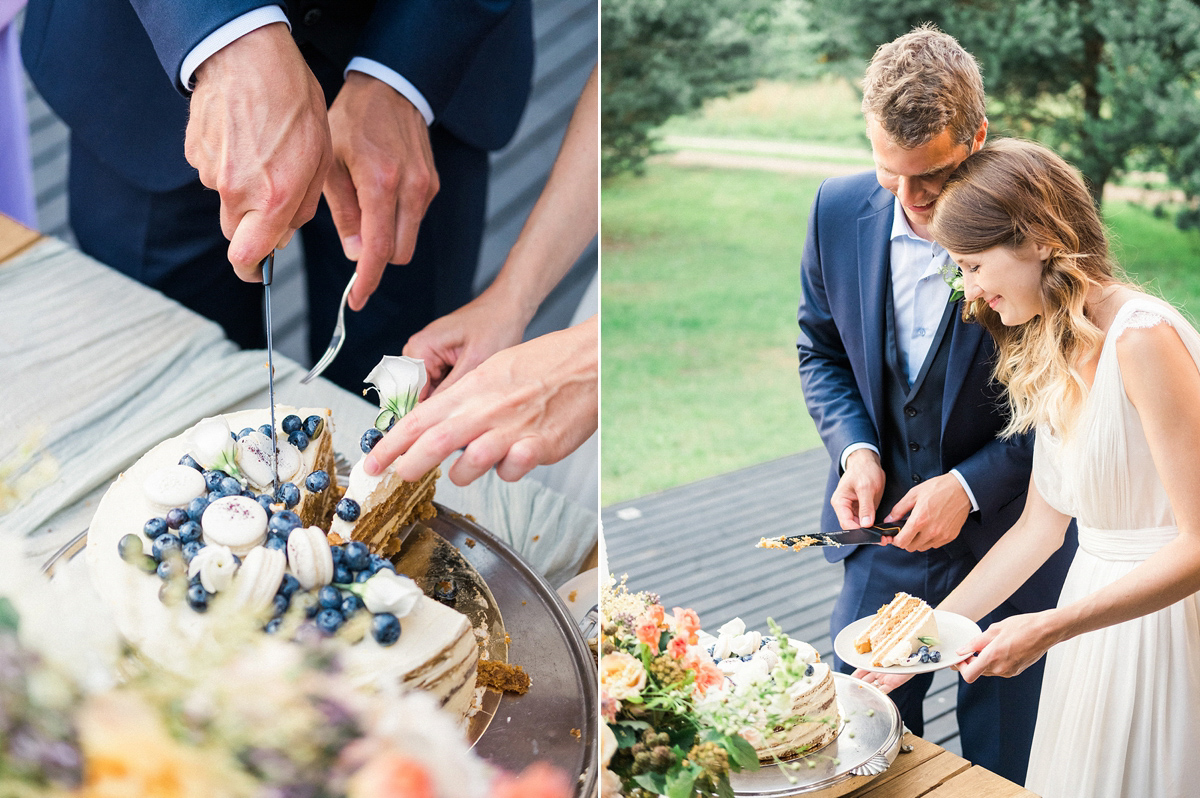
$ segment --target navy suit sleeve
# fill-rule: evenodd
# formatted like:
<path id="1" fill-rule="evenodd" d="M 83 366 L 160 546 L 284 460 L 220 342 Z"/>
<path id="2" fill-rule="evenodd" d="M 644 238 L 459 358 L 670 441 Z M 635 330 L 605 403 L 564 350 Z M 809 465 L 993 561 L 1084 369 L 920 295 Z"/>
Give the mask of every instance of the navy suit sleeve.
<path id="1" fill-rule="evenodd" d="M 411 2 L 380 0 L 373 11 L 354 54 L 375 60 L 394 70 L 414 85 L 430 105 L 436 117 L 441 115 L 461 81 L 481 43 L 512 8 L 514 0 L 418 0 Z"/>
<path id="2" fill-rule="evenodd" d="M 990 525 L 1001 509 L 1024 494 L 1028 487 L 1032 464 L 1034 434 L 1028 433 L 1008 439 L 994 438 L 960 463 L 954 466 L 967 482 L 979 505 L 980 519 L 984 525 Z"/>
<path id="3" fill-rule="evenodd" d="M 180 69 L 185 58 L 203 39 L 225 24 L 250 11 L 270 5 L 277 5 L 287 11 L 283 3 L 273 3 L 267 0 L 148 0 L 131 0 L 132 5 L 151 40 L 158 58 L 172 83 L 181 94 L 189 94 L 179 81 Z"/>
<path id="4" fill-rule="evenodd" d="M 822 184 L 812 205 L 801 264 L 802 290 L 798 313 L 800 333 L 797 343 L 799 370 L 805 400 L 818 432 L 835 464 L 845 447 L 856 442 L 867 442 L 879 447 L 878 437 L 857 385 L 853 371 L 833 314 L 831 298 L 826 289 L 826 275 L 820 242 L 822 222 Z"/>

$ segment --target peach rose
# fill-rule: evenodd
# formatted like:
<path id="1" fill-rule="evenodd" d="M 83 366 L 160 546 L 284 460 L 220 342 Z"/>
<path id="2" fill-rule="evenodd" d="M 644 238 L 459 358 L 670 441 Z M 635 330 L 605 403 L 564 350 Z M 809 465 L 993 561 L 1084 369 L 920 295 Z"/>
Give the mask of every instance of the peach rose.
<path id="1" fill-rule="evenodd" d="M 600 711 L 603 718 L 610 723 L 615 722 L 616 718 L 616 714 L 620 707 L 619 701 L 615 699 L 604 690 L 601 690 L 600 707 Z"/>
<path id="2" fill-rule="evenodd" d="M 662 626 L 664 622 L 665 614 L 664 608 L 659 604 L 651 604 L 646 610 L 641 617 L 650 619 L 656 626 Z"/>
<path id="3" fill-rule="evenodd" d="M 688 642 L 683 637 L 675 636 L 669 642 L 667 648 L 667 653 L 672 657 L 676 659 L 682 659 L 688 651 Z"/>
<path id="4" fill-rule="evenodd" d="M 647 644 L 653 653 L 657 653 L 658 651 L 661 634 L 659 625 L 646 616 L 642 616 L 637 622 L 635 630 L 637 639 L 641 642 Z"/>
<path id="5" fill-rule="evenodd" d="M 721 685 L 724 682 L 725 676 L 715 664 L 710 661 L 701 663 L 697 670 L 695 680 L 695 690 L 698 695 L 706 693 L 711 688 Z"/>
<path id="6" fill-rule="evenodd" d="M 508 776 L 500 777 L 493 786 L 492 798 L 568 798 L 572 795 L 570 781 L 565 773 L 558 769 L 542 762 L 537 762 L 527 767 L 520 775 L 515 777 Z M 385 793 L 389 796 L 394 795 L 408 797 L 403 793 Z"/>
<path id="7" fill-rule="evenodd" d="M 622 785 L 619 776 L 609 769 L 605 769 L 601 774 L 600 783 L 600 792 L 601 798 L 623 798 Z"/>
<path id="8" fill-rule="evenodd" d="M 695 644 L 699 641 L 697 633 L 701 627 L 698 616 L 694 610 L 676 607 L 673 611 L 674 615 L 672 624 L 676 635 L 683 637 L 690 644 Z"/>
<path id="9" fill-rule="evenodd" d="M 638 696 L 646 684 L 647 674 L 640 660 L 624 652 L 618 651 L 603 655 L 600 662 L 600 677 L 602 688 L 606 690 L 611 698 L 622 700 Z"/>
<path id="10" fill-rule="evenodd" d="M 436 792 L 431 776 L 422 765 L 394 751 L 386 751 L 371 759 L 353 775 L 347 787 L 347 798 L 372 798 L 376 796 L 403 796 L 407 798 L 435 798 Z"/>

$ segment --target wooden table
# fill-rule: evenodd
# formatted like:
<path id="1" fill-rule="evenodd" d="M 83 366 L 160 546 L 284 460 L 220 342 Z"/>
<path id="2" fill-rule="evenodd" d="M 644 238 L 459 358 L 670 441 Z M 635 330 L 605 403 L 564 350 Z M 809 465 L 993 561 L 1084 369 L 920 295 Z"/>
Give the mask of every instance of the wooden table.
<path id="1" fill-rule="evenodd" d="M 844 796 L 851 798 L 1012 798 L 1019 796 L 1036 796 L 1031 792 L 928 741 L 907 733 L 903 738 L 901 752 L 888 770 L 876 777 L 858 777 L 831 790 L 812 794 L 813 798 Z"/>

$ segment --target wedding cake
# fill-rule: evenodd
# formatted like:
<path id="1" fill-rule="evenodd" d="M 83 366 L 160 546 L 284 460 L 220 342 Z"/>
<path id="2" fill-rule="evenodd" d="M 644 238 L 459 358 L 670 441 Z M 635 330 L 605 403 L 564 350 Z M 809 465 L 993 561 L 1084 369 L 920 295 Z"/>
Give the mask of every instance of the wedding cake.
<path id="1" fill-rule="evenodd" d="M 721 626 L 716 635 L 699 631 L 699 644 L 711 657 L 727 680 L 719 692 L 720 700 L 730 701 L 734 696 L 753 690 L 754 686 L 772 680 L 775 693 L 782 692 L 785 709 L 778 714 L 779 720 L 769 729 L 747 729 L 740 731 L 752 744 L 762 760 L 786 759 L 814 751 L 832 741 L 837 734 L 840 719 L 833 676 L 830 667 L 820 661 L 819 653 L 811 645 L 798 641 L 786 640 L 786 653 L 779 640 L 755 631 L 748 631 L 739 617 Z"/>
<path id="2" fill-rule="evenodd" d="M 371 551 L 362 538 L 376 538 L 378 530 L 360 521 L 343 545 L 331 545 L 327 527 L 345 509 L 333 462 L 333 419 L 327 409 L 276 407 L 280 488 L 272 492 L 269 410 L 248 410 L 202 420 L 188 430 L 155 446 L 118 477 L 102 498 L 88 532 L 87 559 L 91 580 L 125 638 L 142 654 L 170 668 L 185 672 L 194 653 L 227 632 L 235 616 L 255 615 L 265 634 L 323 635 L 347 641 L 338 657 L 344 673 L 356 685 L 395 684 L 432 694 L 450 713 L 464 718 L 473 704 L 479 651 L 472 626 L 464 615 L 426 596 L 412 580 L 397 574 L 389 559 Z"/>
<path id="3" fill-rule="evenodd" d="M 855 650 L 861 654 L 871 653 L 871 665 L 886 667 L 912 664 L 911 660 L 924 643 L 927 651 L 929 646 L 936 645 L 938 630 L 933 612 L 927 602 L 903 592 L 898 592 L 892 601 L 880 608 L 870 625 L 854 641 Z"/>

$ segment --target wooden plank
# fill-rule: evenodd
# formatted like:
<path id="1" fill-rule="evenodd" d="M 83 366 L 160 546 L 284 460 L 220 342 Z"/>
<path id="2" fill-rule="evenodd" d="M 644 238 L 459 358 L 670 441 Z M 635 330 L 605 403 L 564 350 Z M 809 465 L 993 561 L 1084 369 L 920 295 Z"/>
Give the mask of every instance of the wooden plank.
<path id="1" fill-rule="evenodd" d="M 907 733 L 903 738 L 901 751 L 888 769 L 883 773 L 876 776 L 856 777 L 831 789 L 815 793 L 814 798 L 832 794 L 852 796 L 856 798 L 866 795 L 868 791 L 878 789 L 920 766 L 943 753 L 941 749 L 922 739 Z M 912 748 L 906 752 L 905 747 Z"/>
<path id="2" fill-rule="evenodd" d="M 982 767 L 975 766 L 950 778 L 942 785 L 927 794 L 927 798 L 961 798 L 965 796 L 972 798 L 1037 798 L 1036 794 Z"/>
<path id="3" fill-rule="evenodd" d="M 873 783 L 854 794 L 854 798 L 918 798 L 926 795 L 960 773 L 972 767 L 967 760 L 936 747 L 926 741 L 920 742 L 936 749 L 936 754 L 884 781 Z M 960 796 L 970 796 L 970 793 L 948 793 Z M 912 738 L 916 749 L 915 741 L 920 738 Z M 881 775 L 886 776 L 892 769 Z"/>

